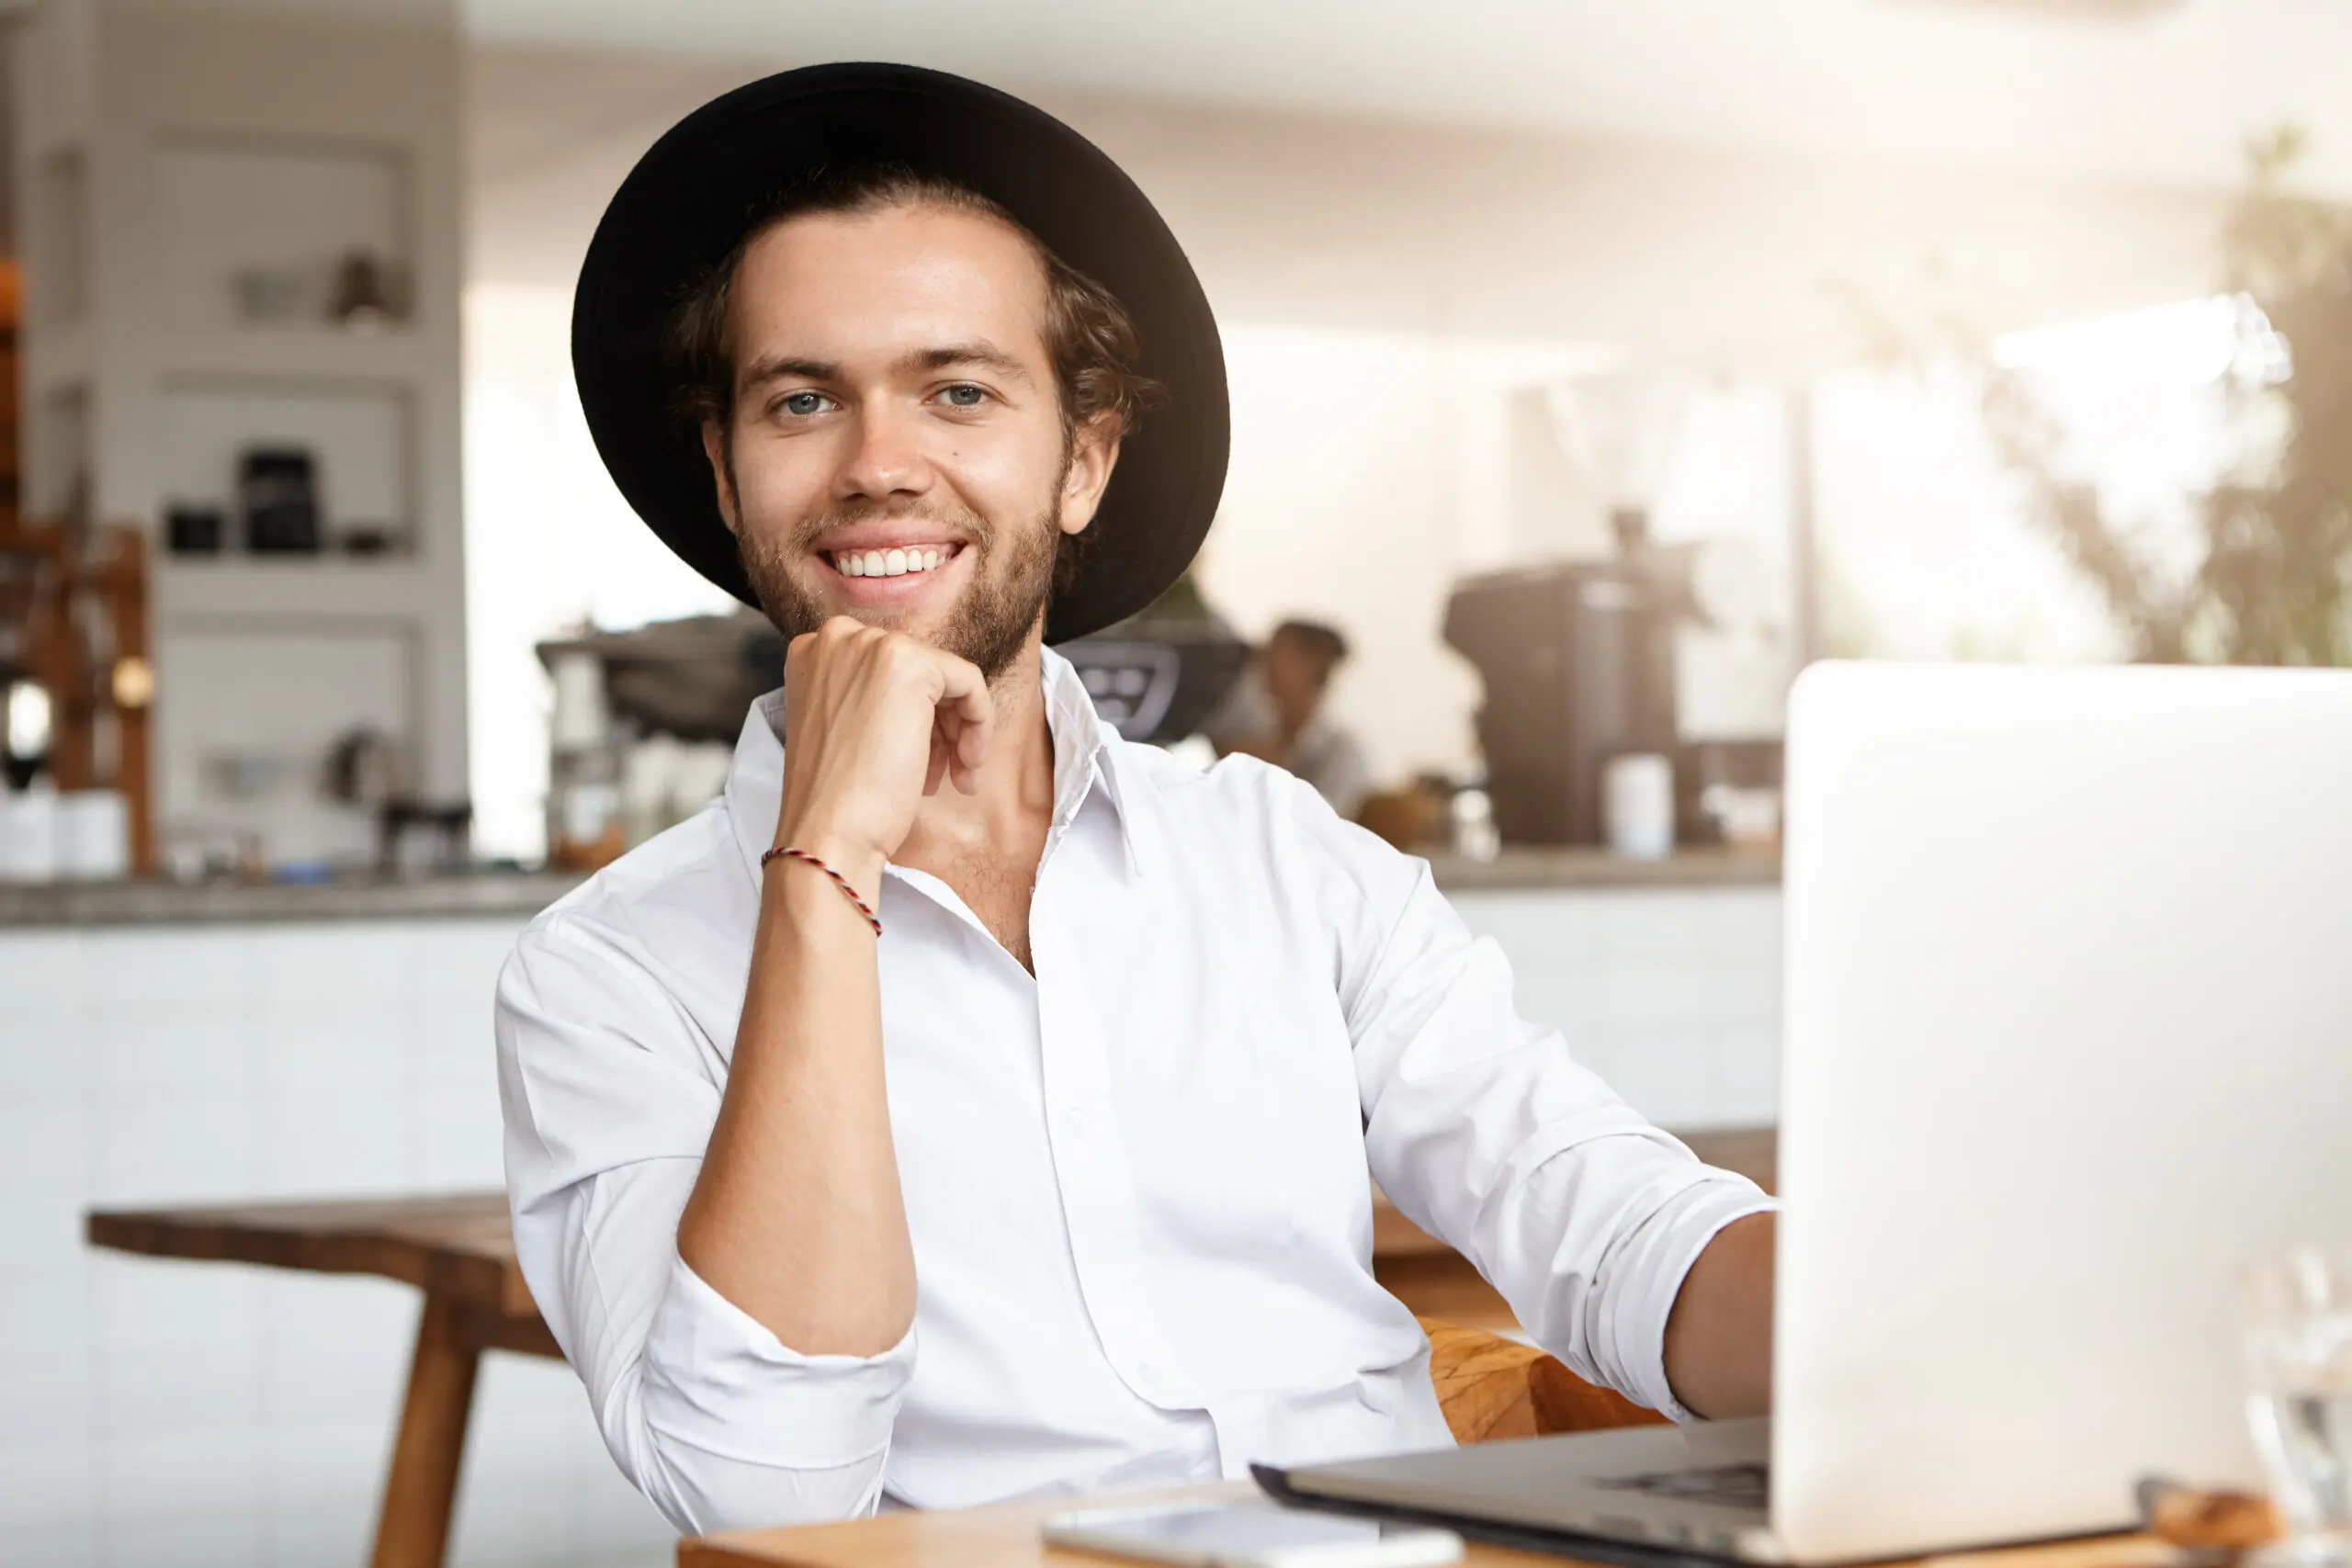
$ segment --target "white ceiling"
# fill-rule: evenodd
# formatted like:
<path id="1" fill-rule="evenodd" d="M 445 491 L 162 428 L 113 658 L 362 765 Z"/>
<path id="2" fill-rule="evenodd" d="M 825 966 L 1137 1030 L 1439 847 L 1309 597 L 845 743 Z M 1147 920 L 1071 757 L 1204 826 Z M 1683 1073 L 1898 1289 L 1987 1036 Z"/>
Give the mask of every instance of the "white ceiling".
<path id="1" fill-rule="evenodd" d="M 2154 0 L 2127 20 L 2088 20 L 2086 0 L 458 0 L 469 33 L 497 42 L 639 51 L 782 65 L 840 58 L 889 58 L 956 70 L 1012 88 L 1122 95 L 1384 119 L 1544 130 L 1580 130 L 1980 168 L 2025 168 L 2215 187 L 2239 176 L 2244 137 L 2291 117 L 2313 133 L 2303 181 L 2313 190 L 2352 199 L 2352 0 Z"/>

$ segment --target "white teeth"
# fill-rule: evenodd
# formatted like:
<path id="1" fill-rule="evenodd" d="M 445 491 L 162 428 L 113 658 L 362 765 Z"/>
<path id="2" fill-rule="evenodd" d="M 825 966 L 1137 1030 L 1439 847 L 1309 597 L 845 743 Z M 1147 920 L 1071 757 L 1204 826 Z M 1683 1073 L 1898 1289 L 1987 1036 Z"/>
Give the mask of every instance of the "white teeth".
<path id="1" fill-rule="evenodd" d="M 917 547 L 877 550 L 836 552 L 832 558 L 836 570 L 843 576 L 858 578 L 893 576 L 933 570 L 953 557 L 953 550 Z"/>

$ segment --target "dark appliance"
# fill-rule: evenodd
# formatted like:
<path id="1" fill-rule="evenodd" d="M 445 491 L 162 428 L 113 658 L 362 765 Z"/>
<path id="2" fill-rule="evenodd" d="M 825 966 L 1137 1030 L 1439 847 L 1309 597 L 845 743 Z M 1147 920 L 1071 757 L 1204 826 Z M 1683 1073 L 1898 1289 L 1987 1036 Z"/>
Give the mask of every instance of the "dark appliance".
<path id="1" fill-rule="evenodd" d="M 1064 643 L 1057 650 L 1071 661 L 1102 717 L 1129 741 L 1168 743 L 1194 735 L 1228 693 L 1249 660 L 1249 644 L 1220 626 L 1132 626 L 1119 636 L 1102 634 Z"/>
<path id="2" fill-rule="evenodd" d="M 169 550 L 175 555 L 215 555 L 222 550 L 226 530 L 224 514 L 218 507 L 173 504 L 166 512 L 166 540 Z"/>
<path id="3" fill-rule="evenodd" d="M 718 741 L 730 744 L 740 736 L 751 702 L 782 683 L 786 647 L 774 626 L 759 613 L 743 608 L 726 615 L 686 617 L 619 632 L 596 632 L 539 643 L 537 651 L 550 671 L 558 656 L 570 652 L 592 653 L 604 666 L 605 694 L 613 714 L 639 733 L 668 735 L 688 742 Z"/>
<path id="4" fill-rule="evenodd" d="M 1486 693 L 1476 721 L 1496 826 L 1503 842 L 1593 844 L 1603 841 L 1600 802 L 1601 770 L 1612 756 L 1638 752 L 1675 753 L 1677 743 L 1675 632 L 1688 612 L 1688 591 L 1637 558 L 1522 569 L 1465 580 L 1450 599 L 1442 636 L 1481 672 Z"/>
<path id="5" fill-rule="evenodd" d="M 1166 745 L 1194 736 L 1225 701 L 1250 660 L 1251 649 L 1207 604 L 1189 570 L 1158 600 L 1139 613 L 1091 635 L 1061 644 L 1057 650 L 1070 661 L 1100 715 L 1128 741 Z"/>
<path id="6" fill-rule="evenodd" d="M 247 551 L 256 554 L 316 554 L 321 547 L 321 523 L 315 465 L 311 452 L 299 448 L 249 448 L 240 458 L 239 494 Z"/>

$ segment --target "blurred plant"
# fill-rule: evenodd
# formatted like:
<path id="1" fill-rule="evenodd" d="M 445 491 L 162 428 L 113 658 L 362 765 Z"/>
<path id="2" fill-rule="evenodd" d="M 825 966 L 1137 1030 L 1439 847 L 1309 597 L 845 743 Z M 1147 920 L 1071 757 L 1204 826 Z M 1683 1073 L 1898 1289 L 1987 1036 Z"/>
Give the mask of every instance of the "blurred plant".
<path id="1" fill-rule="evenodd" d="M 2199 556 L 2191 570 L 2165 570 L 2136 529 L 2111 514 L 2096 488 L 2068 468 L 2064 423 L 2044 403 L 2030 372 L 1995 364 L 1987 337 L 1950 305 L 1903 316 L 1850 286 L 1838 290 L 1866 351 L 1879 365 L 1916 367 L 1950 356 L 1976 368 L 1980 418 L 1997 458 L 2024 483 L 2030 517 L 2098 592 L 2143 661 L 2294 665 L 2352 665 L 2352 210 L 2292 194 L 2285 178 L 2306 147 L 2305 134 L 2290 125 L 2248 144 L 2248 179 L 2233 201 L 2222 231 L 2225 292 L 2239 298 L 2242 331 L 2258 337 L 2263 321 L 2286 344 L 2286 359 L 2255 343 L 2223 380 L 2224 409 L 2240 444 L 2236 459 L 2211 490 L 2195 498 Z"/>

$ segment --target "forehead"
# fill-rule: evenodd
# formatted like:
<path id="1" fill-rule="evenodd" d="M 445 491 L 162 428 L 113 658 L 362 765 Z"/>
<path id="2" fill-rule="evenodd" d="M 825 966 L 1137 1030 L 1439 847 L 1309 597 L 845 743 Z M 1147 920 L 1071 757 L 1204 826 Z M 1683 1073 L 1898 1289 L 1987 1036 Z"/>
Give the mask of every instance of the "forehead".
<path id="1" fill-rule="evenodd" d="M 1016 353 L 1042 355 L 1046 283 L 1043 263 L 1026 236 L 989 215 L 929 206 L 899 206 L 865 213 L 809 213 L 773 224 L 746 248 L 731 290 L 730 311 L 740 355 L 777 351 L 846 361 L 862 350 L 889 351 L 985 338 Z"/>

